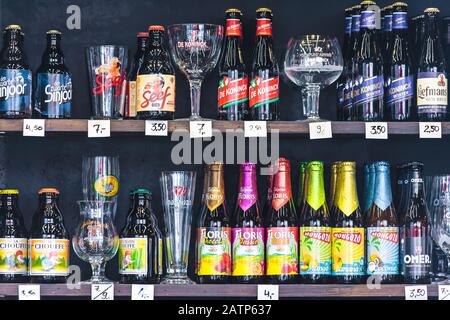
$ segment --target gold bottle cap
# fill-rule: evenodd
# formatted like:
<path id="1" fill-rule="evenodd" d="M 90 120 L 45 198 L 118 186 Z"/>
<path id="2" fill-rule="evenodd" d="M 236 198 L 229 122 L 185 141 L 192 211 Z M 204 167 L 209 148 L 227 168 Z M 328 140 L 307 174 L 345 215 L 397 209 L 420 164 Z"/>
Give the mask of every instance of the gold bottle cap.
<path id="1" fill-rule="evenodd" d="M 238 13 L 242 15 L 242 11 L 240 9 L 234 8 L 230 8 L 226 10 L 225 13 Z"/>
<path id="2" fill-rule="evenodd" d="M 5 195 L 17 195 L 19 194 L 19 190 L 17 189 L 2 189 L 4 190 L 0 190 L 0 194 Z"/>
<path id="3" fill-rule="evenodd" d="M 430 7 L 432 8 L 428 8 L 424 10 L 424 13 L 440 13 L 440 10 L 438 8 Z"/>
<path id="4" fill-rule="evenodd" d="M 8 25 L 5 29 L 6 30 L 21 30 L 21 26 L 17 24 L 10 24 L 12 25 Z"/>
<path id="5" fill-rule="evenodd" d="M 372 1 L 362 1 L 361 4 L 361 6 L 368 5 L 376 5 L 376 2 Z"/>
<path id="6" fill-rule="evenodd" d="M 354 162 L 341 162 L 339 166 L 338 167 L 340 171 L 354 171 L 356 167 L 356 163 Z"/>
<path id="7" fill-rule="evenodd" d="M 54 188 L 44 188 L 40 189 L 38 193 L 39 195 L 47 193 L 52 193 L 59 194 L 59 193 L 58 189 Z"/>
<path id="8" fill-rule="evenodd" d="M 352 11 L 354 9 L 360 9 L 361 7 L 361 5 L 355 5 L 351 7 Z"/>
<path id="9" fill-rule="evenodd" d="M 50 29 L 52 30 L 48 30 L 46 34 L 55 34 L 59 35 L 63 34 L 58 30 L 56 29 Z"/>
<path id="10" fill-rule="evenodd" d="M 258 8 L 256 11 L 256 13 L 263 12 L 270 12 L 271 14 L 272 10 L 268 8 Z"/>
<path id="11" fill-rule="evenodd" d="M 408 4 L 404 2 L 396 2 L 391 5 L 393 7 L 400 6 L 404 7 L 408 7 Z"/>

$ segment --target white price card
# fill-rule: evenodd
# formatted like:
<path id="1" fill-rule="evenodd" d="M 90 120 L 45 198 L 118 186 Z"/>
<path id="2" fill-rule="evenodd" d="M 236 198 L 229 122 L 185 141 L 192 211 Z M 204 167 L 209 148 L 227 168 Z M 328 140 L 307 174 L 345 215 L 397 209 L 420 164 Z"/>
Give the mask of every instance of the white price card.
<path id="1" fill-rule="evenodd" d="M 154 300 L 154 285 L 149 285 L 133 284 L 132 287 L 132 300 Z"/>
<path id="2" fill-rule="evenodd" d="M 440 285 L 438 286 L 439 300 L 450 300 L 450 285 Z"/>
<path id="3" fill-rule="evenodd" d="M 168 121 L 162 121 L 146 120 L 145 123 L 145 135 L 148 136 L 168 136 Z"/>
<path id="4" fill-rule="evenodd" d="M 19 300 L 40 300 L 40 286 L 38 285 L 19 285 L 18 288 L 18 296 Z"/>
<path id="5" fill-rule="evenodd" d="M 365 125 L 365 138 L 368 139 L 388 139 L 388 126 L 387 122 L 366 122 Z"/>
<path id="6" fill-rule="evenodd" d="M 91 287 L 91 300 L 100 300 L 98 301 L 105 300 L 103 301 L 110 300 L 114 300 L 114 284 L 112 283 L 108 283 L 104 284 L 92 284 Z"/>
<path id="7" fill-rule="evenodd" d="M 208 138 L 212 137 L 212 121 L 190 121 L 190 137 L 193 138 Z"/>
<path id="8" fill-rule="evenodd" d="M 311 140 L 318 139 L 328 139 L 332 138 L 332 129 L 331 122 L 327 121 L 329 122 L 313 122 L 309 123 L 309 127 L 310 137 Z"/>
<path id="9" fill-rule="evenodd" d="M 23 136 L 46 137 L 45 136 L 45 119 L 24 119 L 23 122 Z"/>
<path id="10" fill-rule="evenodd" d="M 245 121 L 244 124 L 244 136 L 247 137 L 267 137 L 267 125 L 266 121 Z"/>
<path id="11" fill-rule="evenodd" d="M 421 139 L 425 139 L 429 138 L 433 139 L 438 139 L 442 138 L 442 127 L 441 122 L 420 122 L 419 125 L 419 136 Z"/>
<path id="12" fill-rule="evenodd" d="M 110 137 L 111 135 L 110 128 L 110 124 L 111 124 L 110 120 L 88 120 L 88 136 L 89 138 Z"/>
<path id="13" fill-rule="evenodd" d="M 426 285 L 420 285 L 416 286 L 405 286 L 405 299 L 408 300 L 428 300 L 428 296 L 427 287 Z"/>
<path id="14" fill-rule="evenodd" d="M 279 300 L 279 286 L 277 285 L 258 285 L 258 294 L 257 299 L 260 300 L 270 300 L 274 301 L 275 300 Z"/>

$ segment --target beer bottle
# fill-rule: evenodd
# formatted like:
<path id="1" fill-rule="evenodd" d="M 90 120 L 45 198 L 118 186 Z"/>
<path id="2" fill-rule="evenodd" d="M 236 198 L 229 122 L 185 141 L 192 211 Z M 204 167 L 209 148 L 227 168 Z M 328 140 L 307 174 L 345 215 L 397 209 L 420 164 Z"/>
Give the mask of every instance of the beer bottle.
<path id="1" fill-rule="evenodd" d="M 326 201 L 324 184 L 323 169 L 323 163 L 318 161 L 313 161 L 308 164 L 307 171 L 307 193 L 305 196 L 305 202 L 300 217 L 300 274 L 302 282 L 311 283 L 328 283 L 331 273 L 331 236 L 330 217 Z"/>
<path id="2" fill-rule="evenodd" d="M 364 167 L 364 209 L 363 211 L 365 215 L 367 215 L 372 206 L 375 190 L 375 166 L 372 162 L 371 164 L 366 164 Z"/>
<path id="3" fill-rule="evenodd" d="M 274 176 L 273 187 L 273 197 L 269 215 L 269 221 L 267 225 L 266 256 L 266 276 L 268 283 L 294 283 L 298 276 L 298 221 L 294 201 L 292 194 L 290 170 L 290 161 L 280 157 L 276 165 L 277 170 Z"/>
<path id="4" fill-rule="evenodd" d="M 256 25 L 256 43 L 252 67 L 251 78 L 249 92 L 249 105 L 253 120 L 279 120 L 279 68 L 274 53 L 272 33 L 272 10 L 265 8 L 260 8 L 256 10 L 257 27 Z"/>
<path id="5" fill-rule="evenodd" d="M 267 176 L 267 195 L 263 210 L 263 215 L 264 219 L 263 220 L 265 224 L 263 225 L 266 227 L 269 220 L 270 208 L 272 207 L 273 191 L 273 177 L 274 179 L 273 170 L 273 166 L 271 166 L 266 169 L 270 170 L 271 174 Z"/>
<path id="6" fill-rule="evenodd" d="M 328 208 L 332 208 L 332 207 L 334 203 L 334 197 L 335 199 L 337 181 L 338 169 L 341 162 L 337 161 L 339 162 L 334 162 L 331 167 L 330 185 L 329 194 L 328 204 Z"/>
<path id="7" fill-rule="evenodd" d="M 216 162 L 206 166 L 206 186 L 204 199 L 197 226 L 197 274 L 199 282 L 203 284 L 224 283 L 229 282 L 231 271 L 231 231 L 228 210 L 225 197 L 224 180 L 224 167 L 223 163 Z"/>
<path id="8" fill-rule="evenodd" d="M 425 32 L 421 49 L 421 56 L 419 61 L 417 79 L 417 99 L 418 117 L 420 121 L 445 121 L 447 116 L 448 94 L 448 90 L 447 69 L 441 40 L 439 36 L 438 17 L 439 9 L 435 8 L 429 8 L 425 10 Z"/>
<path id="9" fill-rule="evenodd" d="M 239 189 L 232 230 L 232 274 L 234 282 L 239 283 L 260 283 L 265 273 L 265 259 L 264 255 L 265 241 L 263 222 L 261 218 L 259 209 L 256 176 L 256 165 L 251 163 L 243 163 L 240 167 Z"/>
<path id="10" fill-rule="evenodd" d="M 414 162 L 410 164 L 410 193 L 405 211 L 401 216 L 401 244 L 400 249 L 401 255 L 401 272 L 406 283 L 416 283 L 425 284 L 430 283 L 431 259 L 431 250 L 432 246 L 430 225 L 428 219 L 428 210 L 426 202 L 424 198 L 423 177 L 422 179 L 423 163 Z"/>
<path id="11" fill-rule="evenodd" d="M 32 114 L 32 72 L 27 62 L 27 59 L 23 48 L 24 36 L 19 25 L 10 25 L 5 28 L 4 35 L 4 42 L 2 52 L 0 59 L 0 78 L 3 79 L 0 83 L 0 118 L 29 118 Z"/>
<path id="12" fill-rule="evenodd" d="M 248 96 L 248 79 L 241 46 L 243 37 L 242 30 L 242 21 L 241 23 L 242 12 L 237 9 L 228 9 L 226 12 L 226 32 L 222 54 L 219 65 L 219 71 L 220 77 L 218 91 L 218 120 L 229 120 L 233 121 L 249 119 Z"/>
<path id="13" fill-rule="evenodd" d="M 68 232 L 64 225 L 63 217 L 58 207 L 59 190 L 52 188 L 44 188 L 39 191 L 39 207 L 36 213 L 33 217 L 29 243 L 29 254 L 30 258 L 29 265 L 29 274 L 33 283 L 65 283 L 68 275 L 70 243 Z"/>
<path id="14" fill-rule="evenodd" d="M 305 187 L 306 169 L 308 165 L 308 162 L 304 161 L 299 163 L 299 167 L 300 171 L 299 180 L 299 185 L 297 199 L 296 205 L 298 212 L 301 212 L 302 207 L 304 203 L 303 204 L 303 200 L 305 192 Z"/>
<path id="15" fill-rule="evenodd" d="M 367 235 L 367 274 L 370 276 L 374 275 L 379 277 L 380 283 L 394 283 L 397 281 L 399 272 L 399 227 L 392 196 L 389 164 L 385 162 L 376 162 L 374 165 L 376 172 L 374 199 L 366 219 Z"/>
<path id="16" fill-rule="evenodd" d="M 384 86 L 383 59 L 380 45 L 377 38 L 376 21 L 375 2 L 371 1 L 363 1 L 361 4 L 361 20 L 359 37 L 357 45 L 356 56 L 353 72 L 354 76 L 353 99 L 358 121 L 373 121 L 382 120 L 384 116 L 383 102 L 384 94 Z"/>
<path id="17" fill-rule="evenodd" d="M 381 12 L 382 16 L 382 29 L 381 38 L 382 50 L 383 56 L 388 54 L 390 51 L 389 45 L 390 47 L 392 39 L 393 23 L 393 15 L 392 10 L 393 6 L 387 6 L 383 8 L 382 8 Z"/>
<path id="18" fill-rule="evenodd" d="M 335 200 L 332 211 L 332 275 L 336 283 L 345 284 L 363 283 L 365 278 L 365 231 L 362 214 L 359 205 L 356 186 L 356 164 L 353 162 L 342 162 L 339 167 L 337 186 Z"/>
<path id="19" fill-rule="evenodd" d="M 410 189 L 409 190 L 410 185 L 409 181 L 410 179 L 409 174 L 410 176 L 410 170 L 409 164 L 405 163 L 406 164 L 401 164 L 397 166 L 397 202 L 396 206 L 397 210 L 396 210 L 399 216 L 399 221 L 401 220 L 401 216 L 405 211 L 406 203 L 409 199 Z"/>
<path id="20" fill-rule="evenodd" d="M 411 50 L 412 58 L 413 58 L 414 70 L 417 70 L 421 54 L 421 49 L 423 42 L 423 38 L 425 34 L 425 14 L 422 14 L 415 16 L 411 19 L 412 27 L 412 31 L 413 31 L 411 35 L 412 39 L 413 50 Z"/>
<path id="21" fill-rule="evenodd" d="M 148 32 L 139 32 L 137 35 L 137 49 L 133 61 L 132 66 L 128 75 L 128 79 L 127 86 L 128 84 L 127 106 L 125 112 L 125 118 L 136 118 L 137 114 L 136 108 L 137 98 L 137 74 L 140 67 L 143 61 L 144 56 L 145 52 L 148 47 L 149 43 L 149 36 Z"/>
<path id="22" fill-rule="evenodd" d="M 165 30 L 163 26 L 149 26 L 149 44 L 145 52 L 142 63 L 138 71 L 137 78 L 137 105 L 136 103 L 137 117 L 142 119 L 173 120 L 175 111 L 175 72 L 164 43 L 165 34 Z"/>
<path id="23" fill-rule="evenodd" d="M 0 212 L 0 282 L 24 282 L 27 280 L 28 268 L 28 233 L 25 227 L 23 217 L 18 205 L 18 200 L 19 190 L 1 190 L 0 193 L 2 202 Z"/>
<path id="24" fill-rule="evenodd" d="M 120 235 L 118 255 L 119 263 L 119 273 L 121 277 L 121 283 L 159 283 L 162 275 L 163 247 L 162 234 L 158 226 L 157 218 L 153 212 L 151 204 L 152 197 L 150 191 L 146 189 L 141 188 L 133 191 L 133 206 L 127 217 L 127 222 Z"/>
<path id="25" fill-rule="evenodd" d="M 71 118 L 72 96 L 72 77 L 68 69 L 65 64 L 65 60 L 64 55 L 61 49 L 61 32 L 57 30 L 49 30 L 47 33 L 47 47 L 43 54 L 41 64 L 37 71 L 37 82 L 35 96 L 35 103 L 34 108 L 41 118 Z"/>

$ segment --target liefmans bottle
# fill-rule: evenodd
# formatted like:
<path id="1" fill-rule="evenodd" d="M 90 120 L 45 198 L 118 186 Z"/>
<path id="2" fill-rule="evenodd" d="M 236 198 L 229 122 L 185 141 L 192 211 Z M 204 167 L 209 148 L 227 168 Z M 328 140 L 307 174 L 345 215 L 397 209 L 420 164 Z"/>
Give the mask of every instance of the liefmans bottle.
<path id="1" fill-rule="evenodd" d="M 119 271 L 121 283 L 159 283 L 162 275 L 163 269 L 162 263 L 163 259 L 163 239 L 162 234 L 158 226 L 158 222 L 151 205 L 151 194 L 149 190 L 141 188 L 134 191 L 133 204 L 132 208 L 128 215 L 126 224 L 120 235 L 118 255 L 119 263 Z"/>
<path id="2" fill-rule="evenodd" d="M 224 164 L 217 162 L 207 165 L 206 170 L 206 185 L 202 208 L 200 214 L 197 227 L 197 275 L 200 284 L 211 284 L 228 283 L 231 275 L 231 230 L 228 209 L 226 204 L 224 182 Z"/>
<path id="3" fill-rule="evenodd" d="M 372 162 L 371 164 L 366 164 L 364 167 L 364 196 L 363 211 L 366 216 L 372 206 L 374 197 L 375 189 L 375 177 L 376 173 L 375 170 L 375 166 Z"/>
<path id="4" fill-rule="evenodd" d="M 311 161 L 307 167 L 307 192 L 305 195 L 305 204 L 300 215 L 300 274 L 302 282 L 309 283 L 326 283 L 330 280 L 331 272 L 331 233 L 330 216 L 326 202 L 323 172 L 323 163 L 318 161 Z"/>
<path id="5" fill-rule="evenodd" d="M 72 105 L 72 77 L 65 63 L 64 55 L 61 49 L 61 32 L 57 30 L 49 30 L 47 33 L 47 47 L 43 54 L 41 65 L 37 71 L 37 82 L 35 96 L 35 103 L 34 107 L 39 116 L 43 118 L 70 118 Z"/>
<path id="6" fill-rule="evenodd" d="M 413 50 L 411 52 L 413 60 L 414 70 L 417 70 L 419 62 L 421 55 L 421 49 L 423 42 L 423 38 L 425 34 L 425 14 L 419 14 L 421 15 L 414 16 L 411 20 L 412 27 L 411 38 L 411 42 L 413 46 Z"/>

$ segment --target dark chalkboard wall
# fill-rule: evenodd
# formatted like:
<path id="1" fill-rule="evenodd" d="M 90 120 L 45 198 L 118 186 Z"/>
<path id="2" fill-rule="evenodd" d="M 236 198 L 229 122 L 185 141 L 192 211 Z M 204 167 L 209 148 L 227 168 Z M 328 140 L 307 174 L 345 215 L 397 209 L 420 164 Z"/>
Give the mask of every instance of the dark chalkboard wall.
<path id="1" fill-rule="evenodd" d="M 130 55 L 134 54 L 135 34 L 146 29 L 149 24 L 169 25 L 173 23 L 196 22 L 224 23 L 224 10 L 230 7 L 240 7 L 244 13 L 245 59 L 250 64 L 254 40 L 254 10 L 263 5 L 274 10 L 274 30 L 276 54 L 280 62 L 286 43 L 291 35 L 309 33 L 335 34 L 341 38 L 343 34 L 343 9 L 353 1 L 318 0 L 310 1 L 210 1 L 154 0 L 140 1 L 109 0 L 59 1 L 1 0 L 0 23 L 3 27 L 11 23 L 20 23 L 26 34 L 26 51 L 33 70 L 37 70 L 45 44 L 45 32 L 51 28 L 60 28 L 63 33 L 63 48 L 68 66 L 73 73 L 74 83 L 74 104 L 73 113 L 76 118 L 85 118 L 89 116 L 90 105 L 84 49 L 87 45 L 102 44 L 124 44 L 130 47 Z M 127 192 L 132 188 L 141 186 L 150 188 L 154 194 L 154 207 L 161 220 L 161 209 L 158 179 L 160 170 L 180 169 L 197 170 L 199 174 L 197 190 L 201 190 L 201 166 L 185 165 L 177 167 L 171 164 L 170 153 L 174 143 L 165 138 L 150 138 L 134 135 L 93 140 L 81 135 L 48 136 L 44 139 L 9 136 L 2 138 L 6 171 L 5 186 L 21 188 L 20 203 L 28 228 L 37 205 L 37 191 L 42 187 L 58 187 L 61 191 L 61 206 L 69 231 L 73 233 L 78 217 L 76 203 L 81 197 L 81 159 L 83 155 L 120 155 L 121 179 L 117 225 L 120 230 L 123 226 L 128 202 Z M 361 177 L 361 166 L 366 160 L 386 160 L 396 163 L 413 160 L 425 161 L 427 174 L 450 171 L 447 159 L 449 138 L 438 141 L 420 141 L 415 137 L 391 138 L 388 142 L 366 141 L 361 138 L 339 138 L 331 140 L 313 142 L 301 137 L 283 136 L 280 153 L 293 161 L 320 159 L 328 163 L 338 160 L 357 160 L 359 167 L 359 181 Z M 283 120 L 295 120 L 298 116 L 299 93 L 285 84 L 281 84 L 281 116 Z M 216 110 L 217 72 L 212 72 L 204 82 L 202 100 L 202 115 L 214 118 Z M 177 76 L 177 117 L 188 116 L 189 105 L 187 81 L 181 74 Z M 321 103 L 321 115 L 332 120 L 335 116 L 335 89 L 329 88 L 322 92 Z M 81 30 L 68 30 L 66 26 L 66 8 L 74 4 L 81 8 Z M 230 210 L 234 207 L 237 178 L 237 166 L 227 166 L 227 193 Z M 410 14 L 417 14 L 427 6 L 439 6 L 444 15 L 450 13 L 447 1 L 428 1 L 410 1 Z M 88 266 L 80 262 L 72 251 L 72 263 L 81 264 L 84 278 L 88 277 Z M 116 261 L 110 263 L 109 277 L 117 278 Z M 262 178 L 259 183 L 261 198 L 265 197 L 265 182 Z M 299 170 L 293 169 L 294 190 L 297 188 L 296 178 Z"/>

